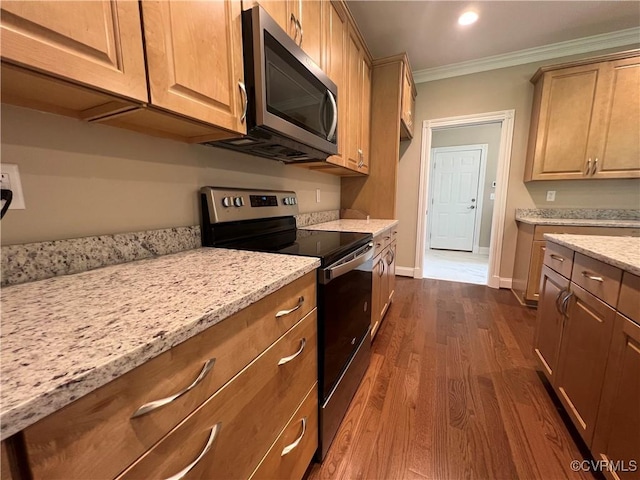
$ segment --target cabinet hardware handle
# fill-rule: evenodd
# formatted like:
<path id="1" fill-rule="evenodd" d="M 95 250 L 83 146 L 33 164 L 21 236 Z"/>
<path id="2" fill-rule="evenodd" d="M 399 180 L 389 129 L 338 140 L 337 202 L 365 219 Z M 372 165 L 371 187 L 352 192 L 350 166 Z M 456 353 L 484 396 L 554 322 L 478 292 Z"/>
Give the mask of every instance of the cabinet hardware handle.
<path id="1" fill-rule="evenodd" d="M 327 140 L 331 140 L 335 133 L 337 126 L 338 117 L 337 106 L 335 98 L 331 91 L 327 89 L 327 94 L 331 103 L 333 116 L 331 125 L 327 136 Z"/>
<path id="2" fill-rule="evenodd" d="M 394 252 L 390 250 L 387 255 L 387 263 L 389 267 L 390 267 L 395 259 L 395 254 Z M 389 256 L 391 256 L 391 258 L 389 261 Z"/>
<path id="3" fill-rule="evenodd" d="M 294 13 L 291 13 L 290 21 L 292 22 L 295 29 L 294 40 L 294 41 L 297 45 L 297 40 L 299 29 L 299 24 L 296 18 Z"/>
<path id="4" fill-rule="evenodd" d="M 384 275 L 385 271 L 385 263 L 381 260 L 380 259 L 379 263 L 381 267 L 379 275 L 381 278 Z"/>
<path id="5" fill-rule="evenodd" d="M 278 311 L 275 316 L 275 318 L 280 318 L 284 316 L 288 315 L 301 308 L 304 303 L 304 296 L 300 296 L 298 300 L 298 304 L 294 307 L 290 309 Z"/>
<path id="6" fill-rule="evenodd" d="M 380 247 L 381 245 L 381 243 L 377 242 L 376 245 L 376 247 Z"/>
<path id="7" fill-rule="evenodd" d="M 597 172 L 597 168 L 598 158 L 596 157 L 593 164 L 593 169 L 591 173 L 591 175 L 593 175 Z"/>
<path id="8" fill-rule="evenodd" d="M 385 240 L 389 240 L 391 238 L 388 234 L 387 236 L 384 236 L 383 239 Z"/>
<path id="9" fill-rule="evenodd" d="M 199 462 L 209 451 L 214 443 L 221 428 L 222 424 L 221 422 L 213 426 L 209 435 L 209 437 L 205 446 L 201 452 L 193 462 L 188 465 L 183 469 L 177 473 L 165 479 L 166 480 L 180 480 L 184 478 Z"/>
<path id="10" fill-rule="evenodd" d="M 555 260 L 560 262 L 564 262 L 564 258 L 555 254 L 550 254 L 550 257 Z"/>
<path id="11" fill-rule="evenodd" d="M 567 314 L 568 302 L 571 297 L 574 296 L 574 292 L 567 291 L 568 295 L 565 296 L 562 301 L 561 306 L 561 312 L 565 317 Z"/>
<path id="12" fill-rule="evenodd" d="M 302 47 L 303 41 L 303 30 L 301 22 L 296 17 L 296 22 L 298 26 L 300 33 L 300 41 L 298 45 L 301 47 Z"/>
<path id="13" fill-rule="evenodd" d="M 238 84 L 244 99 L 244 106 L 242 115 L 240 119 L 240 123 L 244 123 L 246 119 L 248 107 L 248 100 L 247 93 L 245 85 L 242 81 L 239 81 Z"/>
<path id="14" fill-rule="evenodd" d="M 292 443 L 288 445 L 282 450 L 281 457 L 282 457 L 288 454 L 296 448 L 304 437 L 306 430 L 306 425 L 307 417 L 303 417 L 301 420 L 302 426 L 302 431 L 299 437 Z"/>
<path id="15" fill-rule="evenodd" d="M 605 282 L 603 278 L 599 276 L 595 276 L 589 272 L 587 271 L 582 271 L 582 276 L 591 280 L 596 281 L 601 283 Z"/>
<path id="16" fill-rule="evenodd" d="M 556 298 L 555 303 L 557 311 L 562 314 L 561 306 L 560 303 L 560 299 L 565 292 L 566 294 L 566 290 L 564 288 L 560 290 Z"/>
<path id="17" fill-rule="evenodd" d="M 278 366 L 280 366 L 290 362 L 291 361 L 301 354 L 304 349 L 306 345 L 306 338 L 302 338 L 300 342 L 300 347 L 298 351 L 297 351 L 293 354 L 289 356 L 281 358 L 278 363 Z"/>
<path id="18" fill-rule="evenodd" d="M 202 382 L 205 377 L 214 366 L 216 358 L 211 358 L 205 362 L 204 366 L 195 380 L 188 386 L 182 390 L 174 394 L 167 397 L 144 404 L 135 411 L 131 417 L 133 419 L 142 416 L 166 405 L 174 401 L 194 388 L 200 383 Z"/>
<path id="19" fill-rule="evenodd" d="M 587 165 L 585 175 L 589 175 L 591 168 L 591 159 L 590 157 L 587 161 Z"/>

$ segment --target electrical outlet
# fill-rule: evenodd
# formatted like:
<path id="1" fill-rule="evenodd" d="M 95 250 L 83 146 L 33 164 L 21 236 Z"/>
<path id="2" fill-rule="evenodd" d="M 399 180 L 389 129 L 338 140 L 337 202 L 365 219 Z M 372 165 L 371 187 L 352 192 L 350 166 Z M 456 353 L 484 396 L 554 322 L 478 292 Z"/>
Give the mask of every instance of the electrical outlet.
<path id="1" fill-rule="evenodd" d="M 26 209 L 25 205 L 24 198 L 18 165 L 14 164 L 10 164 L 0 163 L 0 180 L 1 188 L 11 190 L 13 195 L 9 209 Z"/>
<path id="2" fill-rule="evenodd" d="M 320 203 L 321 199 L 321 193 L 320 189 L 316 189 L 316 203 Z"/>
<path id="3" fill-rule="evenodd" d="M 547 191 L 546 197 L 546 201 L 550 202 L 554 202 L 555 201 L 556 191 Z"/>

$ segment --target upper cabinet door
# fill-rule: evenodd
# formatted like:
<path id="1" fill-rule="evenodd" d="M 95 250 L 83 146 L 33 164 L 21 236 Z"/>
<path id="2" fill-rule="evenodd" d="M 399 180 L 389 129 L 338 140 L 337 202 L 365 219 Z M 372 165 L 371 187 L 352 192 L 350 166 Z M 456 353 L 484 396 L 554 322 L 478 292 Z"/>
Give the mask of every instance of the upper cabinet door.
<path id="1" fill-rule="evenodd" d="M 362 101 L 362 83 L 363 51 L 355 32 L 350 27 L 349 31 L 347 45 L 347 79 L 348 83 L 347 102 L 347 114 L 348 122 L 346 138 L 347 144 L 347 166 L 356 171 L 363 166 L 363 152 L 361 146 L 361 127 L 359 123 L 361 121 Z"/>
<path id="2" fill-rule="evenodd" d="M 241 2 L 226 0 L 209 2 L 187 1 L 166 2 L 142 1 L 151 101 L 153 105 L 191 118 L 209 123 L 237 133 L 246 133 L 246 126 L 243 116 L 245 105 L 241 28 Z"/>
<path id="3" fill-rule="evenodd" d="M 300 21 L 301 25 L 301 29 L 298 43 L 305 52 L 318 66 L 322 66 L 322 60 L 321 56 L 322 46 L 322 14 L 323 2 L 315 0 L 300 0 L 300 8 L 301 16 Z"/>
<path id="4" fill-rule="evenodd" d="M 362 99 L 360 129 L 361 127 L 360 137 L 362 156 L 362 161 L 359 170 L 362 173 L 369 173 L 370 165 L 370 141 L 371 109 L 371 95 L 372 73 L 372 68 L 363 55 L 362 60 Z"/>
<path id="5" fill-rule="evenodd" d="M 45 2 L 3 1 L 1 5 L 2 16 L 1 29 L 2 58 L 9 62 L 101 90 L 144 102 L 148 101 L 147 93 L 139 7 L 137 2 L 115 0 L 111 1 L 79 1 L 75 2 L 57 1 Z"/>
<path id="6" fill-rule="evenodd" d="M 640 176 L 640 56 L 608 63 L 603 66 L 609 78 L 609 91 L 605 93 L 608 98 L 606 111 L 602 122 L 603 126 L 601 130 L 601 145 L 599 161 L 593 164 L 592 178 L 618 178 L 631 177 L 636 178 Z"/>
<path id="7" fill-rule="evenodd" d="M 592 122 L 592 118 L 597 111 L 602 109 L 602 99 L 596 95 L 599 82 L 601 82 L 599 64 L 594 64 L 544 73 L 542 87 L 537 141 L 535 145 L 535 160 L 533 176 L 537 180 L 583 178 L 591 168 L 595 156 L 588 156 L 593 148 L 589 145 L 591 129 L 595 127 Z"/>

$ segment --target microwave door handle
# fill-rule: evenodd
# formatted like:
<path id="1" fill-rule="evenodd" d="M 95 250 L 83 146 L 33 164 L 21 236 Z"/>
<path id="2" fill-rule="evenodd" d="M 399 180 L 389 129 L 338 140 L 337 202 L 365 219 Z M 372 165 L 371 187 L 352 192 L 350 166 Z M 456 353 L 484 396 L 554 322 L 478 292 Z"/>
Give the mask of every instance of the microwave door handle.
<path id="1" fill-rule="evenodd" d="M 327 95 L 325 93 L 325 98 L 323 98 L 323 101 L 320 107 L 319 116 L 319 123 L 321 127 L 323 130 L 323 134 L 325 134 L 326 136 L 327 128 L 325 122 L 325 114 L 327 101 L 326 103 L 326 97 Z"/>
<path id="2" fill-rule="evenodd" d="M 327 136 L 327 140 L 331 140 L 334 135 L 336 130 L 338 117 L 337 106 L 335 98 L 331 91 L 327 89 L 327 93 L 333 110 L 333 117 L 330 129 Z"/>

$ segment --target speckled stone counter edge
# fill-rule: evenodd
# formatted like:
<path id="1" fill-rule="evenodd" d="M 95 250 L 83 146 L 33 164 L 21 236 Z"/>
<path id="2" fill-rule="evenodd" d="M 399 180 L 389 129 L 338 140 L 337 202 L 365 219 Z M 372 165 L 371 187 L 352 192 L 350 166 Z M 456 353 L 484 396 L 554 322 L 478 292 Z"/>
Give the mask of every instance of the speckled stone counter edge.
<path id="1" fill-rule="evenodd" d="M 525 218 L 556 219 L 571 219 L 575 220 L 580 219 L 625 220 L 631 220 L 640 221 L 640 209 L 572 209 L 549 208 L 545 209 L 515 209 L 516 218 L 521 217 Z"/>
<path id="2" fill-rule="evenodd" d="M 14 285 L 64 275 L 78 273 L 98 268 L 175 253 L 201 247 L 201 238 L 200 225 L 193 226 L 109 235 L 105 235 L 54 241 L 4 246 L 1 250 L 1 286 Z M 297 226 L 301 227 L 339 219 L 339 210 L 305 213 L 296 216 Z"/>
<path id="3" fill-rule="evenodd" d="M 640 246 L 640 238 L 629 237 L 625 238 L 566 234 L 544 234 L 544 238 L 549 241 L 553 242 L 590 257 L 629 272 L 635 275 L 640 275 L 640 262 L 637 261 L 638 255 L 633 259 L 629 257 L 629 253 L 633 251 L 630 247 L 629 242 L 636 242 L 636 252 Z M 603 242 L 610 244 L 614 244 L 615 248 L 608 248 L 606 252 L 603 249 Z"/>

